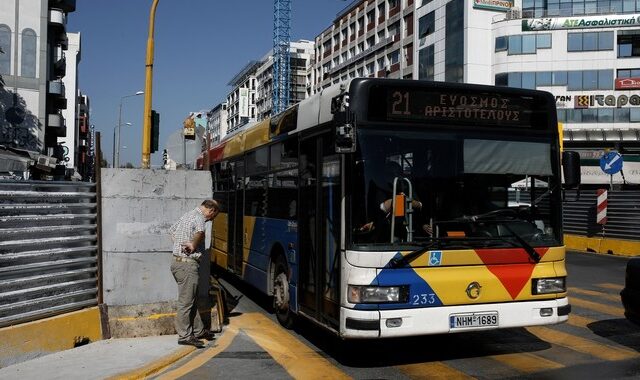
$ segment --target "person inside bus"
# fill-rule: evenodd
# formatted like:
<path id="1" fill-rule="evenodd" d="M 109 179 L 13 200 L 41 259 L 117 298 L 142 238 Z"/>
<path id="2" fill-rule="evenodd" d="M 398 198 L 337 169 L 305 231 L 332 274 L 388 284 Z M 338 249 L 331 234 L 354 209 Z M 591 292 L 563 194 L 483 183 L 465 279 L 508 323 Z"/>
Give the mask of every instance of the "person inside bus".
<path id="1" fill-rule="evenodd" d="M 391 220 L 393 212 L 393 200 L 392 196 L 393 190 L 393 183 L 395 178 L 401 179 L 403 175 L 402 167 L 397 162 L 387 161 L 382 165 L 383 169 L 377 171 L 372 170 L 369 176 L 370 180 L 367 189 L 367 209 L 370 220 L 366 223 L 357 228 L 357 233 L 375 233 L 374 241 L 379 242 L 388 241 L 390 236 Z M 420 226 L 420 232 L 428 236 L 432 236 L 432 229 L 430 224 L 426 222 L 425 218 L 421 218 L 423 207 L 423 203 L 414 196 L 411 203 L 414 211 L 414 226 Z M 396 217 L 395 226 L 395 236 L 406 233 L 405 223 L 405 217 Z M 405 182 L 398 180 L 396 186 L 396 194 L 406 196 L 404 190 Z M 381 167 L 371 163 L 368 167 L 374 169 Z"/>

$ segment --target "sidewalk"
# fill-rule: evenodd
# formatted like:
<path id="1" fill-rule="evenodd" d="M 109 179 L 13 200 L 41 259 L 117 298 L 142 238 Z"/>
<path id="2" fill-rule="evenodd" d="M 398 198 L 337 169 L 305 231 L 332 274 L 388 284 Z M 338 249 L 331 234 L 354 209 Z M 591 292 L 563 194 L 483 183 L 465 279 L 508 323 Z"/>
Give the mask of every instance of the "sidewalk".
<path id="1" fill-rule="evenodd" d="M 51 354 L 0 369 L 0 379 L 104 379 L 109 378 L 136 379 L 151 375 L 170 365 L 193 352 L 196 348 L 189 346 L 182 346 L 177 344 L 177 335 L 165 335 L 149 337 L 103 340 L 75 348 Z M 207 346 L 213 345 L 215 341 L 207 343 Z"/>

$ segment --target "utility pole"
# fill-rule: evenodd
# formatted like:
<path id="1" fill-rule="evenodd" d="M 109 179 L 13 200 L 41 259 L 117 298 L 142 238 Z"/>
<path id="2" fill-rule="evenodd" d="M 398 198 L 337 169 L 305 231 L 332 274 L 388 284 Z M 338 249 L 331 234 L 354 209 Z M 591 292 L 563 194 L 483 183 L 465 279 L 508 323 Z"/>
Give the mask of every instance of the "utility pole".
<path id="1" fill-rule="evenodd" d="M 143 169 L 150 169 L 150 158 L 151 126 L 152 88 L 153 67 L 154 47 L 154 23 L 156 10 L 159 0 L 153 0 L 150 12 L 148 38 L 147 42 L 146 61 L 145 98 L 143 121 L 142 156 L 141 167 Z"/>

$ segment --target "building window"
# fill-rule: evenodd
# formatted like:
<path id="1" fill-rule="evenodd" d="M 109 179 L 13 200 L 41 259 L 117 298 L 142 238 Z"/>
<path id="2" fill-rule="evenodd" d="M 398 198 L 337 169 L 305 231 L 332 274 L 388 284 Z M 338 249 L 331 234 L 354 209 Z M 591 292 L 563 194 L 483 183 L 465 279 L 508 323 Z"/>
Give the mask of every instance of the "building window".
<path id="1" fill-rule="evenodd" d="M 450 82 L 455 82 L 460 83 L 464 81 L 464 73 L 463 69 L 464 55 L 463 47 L 465 46 L 464 41 L 464 36 L 463 32 L 464 28 L 463 22 L 464 18 L 464 0 L 453 0 L 446 4 L 445 25 L 445 81 Z"/>
<path id="2" fill-rule="evenodd" d="M 37 40 L 35 31 L 31 29 L 25 29 L 22 33 L 21 60 L 21 76 L 31 78 L 36 78 L 36 46 Z"/>
<path id="3" fill-rule="evenodd" d="M 523 35 L 522 38 L 522 54 L 535 54 L 536 52 L 536 36 L 534 35 Z"/>
<path id="4" fill-rule="evenodd" d="M 425 37 L 433 33 L 435 28 L 435 11 L 433 11 L 419 19 L 419 33 L 418 37 L 421 38 Z"/>
<path id="5" fill-rule="evenodd" d="M 11 29 L 6 25 L 0 25 L 0 46 L 5 54 L 0 54 L 0 74 L 11 74 L 10 70 L 11 68 Z"/>
<path id="6" fill-rule="evenodd" d="M 586 70 L 582 71 L 557 71 L 551 72 L 547 71 L 539 72 L 514 72 L 495 74 L 495 86 L 504 86 L 533 89 L 544 86 L 566 86 L 568 91 L 591 90 L 609 90 L 613 89 L 613 70 Z"/>
<path id="7" fill-rule="evenodd" d="M 400 35 L 400 23 L 399 21 L 393 24 L 388 27 L 388 35 L 391 36 L 398 36 L 399 39 Z"/>
<path id="8" fill-rule="evenodd" d="M 366 75 L 368 75 L 375 74 L 375 63 L 373 62 L 371 62 L 366 65 Z"/>
<path id="9" fill-rule="evenodd" d="M 509 36 L 508 41 L 508 54 L 511 55 L 517 55 L 522 54 L 522 36 L 520 35 L 512 35 L 514 36 Z"/>
<path id="10" fill-rule="evenodd" d="M 371 24 L 375 22 L 375 10 L 370 10 L 366 15 L 367 20 L 367 24 Z"/>
<path id="11" fill-rule="evenodd" d="M 574 33 L 568 33 L 567 46 L 567 52 L 591 51 L 613 50 L 613 31 L 608 31 L 606 32 L 596 32 Z"/>
<path id="12" fill-rule="evenodd" d="M 370 36 L 372 37 L 367 38 L 366 42 L 367 44 L 367 48 L 372 48 L 375 44 L 375 36 Z"/>
<path id="13" fill-rule="evenodd" d="M 538 49 L 544 49 L 551 48 L 552 45 L 551 34 L 529 34 L 525 35 L 516 35 L 496 37 L 495 44 L 495 52 L 504 51 L 508 51 L 508 55 L 531 54 L 535 54 Z"/>
<path id="14" fill-rule="evenodd" d="M 397 50 L 389 54 L 388 58 L 390 65 L 395 65 L 393 64 L 399 63 L 399 50 Z"/>
<path id="15" fill-rule="evenodd" d="M 632 57 L 640 57 L 640 30 L 634 30 L 630 31 L 618 31 L 617 42 L 617 55 L 619 58 Z"/>
<path id="16" fill-rule="evenodd" d="M 537 34 L 536 37 L 536 47 L 539 49 L 547 49 L 552 47 L 552 41 L 551 34 Z"/>
<path id="17" fill-rule="evenodd" d="M 495 42 L 495 52 L 504 51 L 506 51 L 508 46 L 507 40 L 508 41 L 506 36 L 499 36 L 501 37 L 496 37 Z"/>
<path id="18" fill-rule="evenodd" d="M 640 77 L 640 68 L 633 68 L 631 69 L 619 69 L 618 68 L 616 77 L 619 78 L 636 78 Z"/>
<path id="19" fill-rule="evenodd" d="M 430 45 L 425 48 L 419 51 L 418 79 L 423 80 L 434 80 L 434 45 Z"/>

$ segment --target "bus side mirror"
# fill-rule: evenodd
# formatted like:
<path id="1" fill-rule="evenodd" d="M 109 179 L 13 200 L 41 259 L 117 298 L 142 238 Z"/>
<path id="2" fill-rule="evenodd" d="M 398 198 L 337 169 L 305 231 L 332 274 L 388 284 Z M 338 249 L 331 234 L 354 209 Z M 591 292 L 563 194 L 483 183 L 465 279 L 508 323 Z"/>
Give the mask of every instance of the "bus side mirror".
<path id="1" fill-rule="evenodd" d="M 573 151 L 563 151 L 562 154 L 562 164 L 564 179 L 564 189 L 571 189 L 575 188 L 579 186 L 581 181 L 580 161 L 580 157 L 578 153 Z"/>

